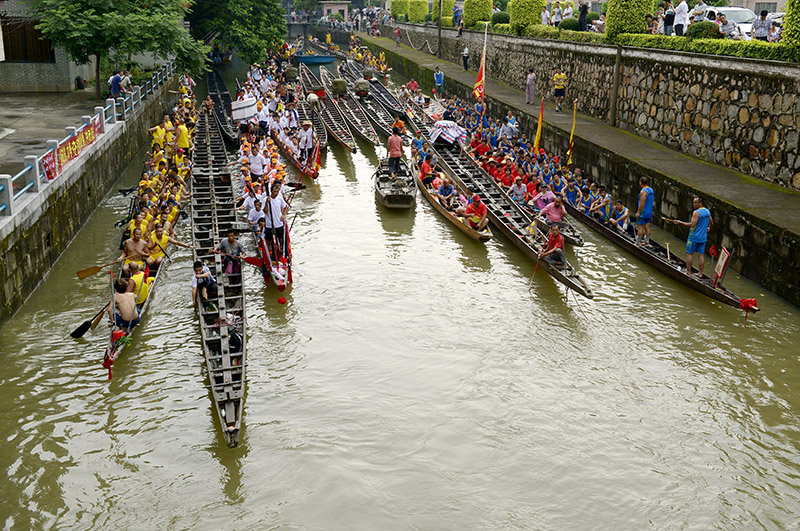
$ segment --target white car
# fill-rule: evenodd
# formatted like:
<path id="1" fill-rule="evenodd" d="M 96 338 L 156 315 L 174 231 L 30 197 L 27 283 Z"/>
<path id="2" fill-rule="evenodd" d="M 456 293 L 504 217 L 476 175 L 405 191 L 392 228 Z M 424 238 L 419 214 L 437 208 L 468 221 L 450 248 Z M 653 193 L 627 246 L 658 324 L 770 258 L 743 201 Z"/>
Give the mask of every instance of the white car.
<path id="1" fill-rule="evenodd" d="M 756 15 L 751 9 L 740 7 L 718 7 L 710 6 L 708 10 L 713 10 L 717 15 L 724 14 L 730 23 L 731 22 L 737 24 L 741 32 L 748 38 L 752 38 L 752 22 L 756 19 Z"/>

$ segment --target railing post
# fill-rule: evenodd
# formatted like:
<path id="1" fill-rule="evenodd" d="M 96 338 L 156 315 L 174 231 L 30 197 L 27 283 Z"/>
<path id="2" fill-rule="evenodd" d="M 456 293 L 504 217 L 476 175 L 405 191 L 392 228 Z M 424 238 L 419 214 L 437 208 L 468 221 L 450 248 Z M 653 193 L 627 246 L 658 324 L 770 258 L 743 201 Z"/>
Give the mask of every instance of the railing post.
<path id="1" fill-rule="evenodd" d="M 91 120 L 91 116 L 87 115 L 83 115 L 81 118 L 84 125 L 86 125 L 90 124 Z"/>
<path id="2" fill-rule="evenodd" d="M 34 184 L 30 191 L 37 193 L 40 191 L 41 178 L 41 174 L 40 170 L 37 156 L 24 156 L 24 163 L 32 165 L 32 180 Z"/>
<path id="3" fill-rule="evenodd" d="M 74 136 L 76 135 L 77 129 L 76 127 L 69 126 L 65 128 L 66 134 L 67 137 Z"/>
<path id="4" fill-rule="evenodd" d="M 95 112 L 99 117 L 101 128 L 101 134 L 104 134 L 106 132 L 105 121 L 105 111 L 104 107 L 100 106 L 96 106 L 94 109 Z"/>
<path id="5" fill-rule="evenodd" d="M 134 95 L 135 93 L 136 103 L 136 107 L 140 107 L 142 100 L 142 94 L 141 87 L 137 85 L 133 87 Z"/>
<path id="6" fill-rule="evenodd" d="M 51 139 L 46 142 L 46 144 L 48 149 L 53 149 L 55 155 L 57 158 L 57 152 L 59 141 L 57 140 Z"/>
<path id="7" fill-rule="evenodd" d="M 5 211 L 5 216 L 11 216 L 14 212 L 13 197 L 14 193 L 13 191 L 12 176 L 8 174 L 0 174 L 0 204 L 5 203 L 7 207 Z"/>
<path id="8" fill-rule="evenodd" d="M 113 118 L 111 123 L 116 124 L 118 120 L 117 119 L 116 107 L 116 103 L 114 99 L 108 98 L 110 99 L 106 99 L 106 107 L 111 106 L 111 110 Z"/>
<path id="9" fill-rule="evenodd" d="M 124 98 L 117 98 L 116 101 L 115 112 L 117 111 L 116 106 L 120 106 L 118 107 L 122 110 L 121 111 L 117 113 L 118 118 L 121 114 L 121 119 L 124 121 L 127 117 L 126 115 Z"/>
<path id="10" fill-rule="evenodd" d="M 619 96 L 620 75 L 621 63 L 622 47 L 618 44 L 617 47 L 613 75 L 612 93 L 610 115 L 611 113 L 610 122 L 613 127 L 617 127 L 617 100 Z"/>

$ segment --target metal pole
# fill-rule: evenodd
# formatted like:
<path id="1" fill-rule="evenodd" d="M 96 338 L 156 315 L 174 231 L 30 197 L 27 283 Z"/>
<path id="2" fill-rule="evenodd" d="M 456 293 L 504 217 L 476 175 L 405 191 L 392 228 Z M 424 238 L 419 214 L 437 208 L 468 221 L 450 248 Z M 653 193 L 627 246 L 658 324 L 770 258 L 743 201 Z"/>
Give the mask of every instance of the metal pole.
<path id="1" fill-rule="evenodd" d="M 619 86 L 621 63 L 622 46 L 617 45 L 617 50 L 614 67 L 613 76 L 613 84 L 610 115 L 611 113 L 611 126 L 617 126 L 617 102 L 619 90 Z"/>
<path id="2" fill-rule="evenodd" d="M 439 6 L 438 29 L 437 54 L 440 59 L 442 56 L 442 18 L 443 0 L 439 0 Z"/>

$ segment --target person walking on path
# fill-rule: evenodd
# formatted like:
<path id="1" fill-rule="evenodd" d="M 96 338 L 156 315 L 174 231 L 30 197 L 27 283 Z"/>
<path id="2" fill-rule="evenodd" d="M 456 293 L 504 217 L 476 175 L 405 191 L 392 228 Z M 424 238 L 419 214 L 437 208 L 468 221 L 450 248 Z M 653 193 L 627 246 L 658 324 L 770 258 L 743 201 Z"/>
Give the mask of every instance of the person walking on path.
<path id="1" fill-rule="evenodd" d="M 547 9 L 547 5 L 543 5 L 543 6 L 541 14 L 541 23 L 544 25 L 550 25 L 550 14 Z"/>
<path id="2" fill-rule="evenodd" d="M 401 34 L 401 29 L 399 28 L 397 28 L 395 35 L 395 37 L 396 45 L 400 45 Z"/>
<path id="3" fill-rule="evenodd" d="M 694 210 L 691 220 L 687 222 L 673 219 L 673 223 L 685 226 L 690 227 L 690 232 L 687 240 L 686 251 L 687 255 L 686 260 L 686 274 L 691 276 L 692 272 L 693 254 L 699 255 L 698 264 L 698 277 L 702 277 L 705 263 L 704 251 L 707 240 L 707 234 L 713 226 L 713 220 L 710 215 L 710 211 L 704 207 L 702 198 L 694 196 L 693 203 Z"/>
<path id="4" fill-rule="evenodd" d="M 529 67 L 527 76 L 526 85 L 526 104 L 535 104 L 535 90 L 536 76 L 532 67 Z"/>
<path id="5" fill-rule="evenodd" d="M 469 53 L 469 51 L 466 42 L 464 45 L 463 43 L 463 48 L 461 53 L 463 65 L 465 71 L 468 71 Z"/>
<path id="6" fill-rule="evenodd" d="M 439 66 L 436 66 L 434 74 L 435 87 L 436 97 L 438 98 L 442 98 L 444 93 L 443 91 L 444 79 L 444 74 L 440 70 Z"/>
<path id="7" fill-rule="evenodd" d="M 589 11 L 589 5 L 582 0 L 579 0 L 579 8 L 578 27 L 578 31 L 586 31 L 588 11 Z"/>
<path id="8" fill-rule="evenodd" d="M 565 95 L 566 83 L 566 75 L 560 67 L 556 68 L 556 73 L 553 78 L 555 88 L 554 91 L 554 95 L 556 102 L 556 112 L 561 111 L 561 110 Z"/>
<path id="9" fill-rule="evenodd" d="M 683 36 L 685 29 L 688 24 L 688 5 L 685 0 L 681 0 L 675 8 L 674 31 L 675 36 Z"/>

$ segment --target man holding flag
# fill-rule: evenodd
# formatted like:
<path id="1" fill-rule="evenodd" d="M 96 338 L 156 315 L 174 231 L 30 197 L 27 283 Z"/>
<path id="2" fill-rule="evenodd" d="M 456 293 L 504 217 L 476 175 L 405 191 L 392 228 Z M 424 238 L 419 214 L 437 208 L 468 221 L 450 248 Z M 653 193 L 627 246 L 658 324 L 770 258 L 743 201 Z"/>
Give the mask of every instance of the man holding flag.
<path id="1" fill-rule="evenodd" d="M 486 48 L 486 43 L 488 28 L 488 24 L 485 25 L 484 44 L 483 51 L 481 56 L 481 60 L 473 92 L 474 97 L 482 103 L 485 101 L 485 70 Z M 481 105 L 481 114 L 485 113 L 485 106 Z"/>

